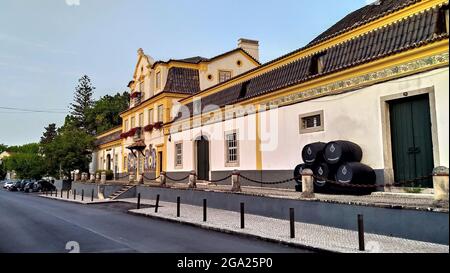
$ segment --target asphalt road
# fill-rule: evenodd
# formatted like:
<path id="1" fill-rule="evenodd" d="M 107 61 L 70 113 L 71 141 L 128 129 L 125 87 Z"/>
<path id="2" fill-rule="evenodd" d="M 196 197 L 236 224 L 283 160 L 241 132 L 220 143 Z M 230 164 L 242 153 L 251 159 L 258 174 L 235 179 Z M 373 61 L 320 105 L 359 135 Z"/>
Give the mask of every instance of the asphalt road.
<path id="1" fill-rule="evenodd" d="M 128 253 L 133 252 L 156 253 L 268 253 L 306 252 L 302 250 L 272 243 L 210 231 L 184 225 L 130 215 L 126 213 L 129 205 L 125 204 L 117 205 L 83 205 L 48 199 L 34 195 L 0 190 L 0 253 L 39 253 L 43 252 L 58 253 L 70 252 L 70 244 L 78 245 L 81 253 Z"/>

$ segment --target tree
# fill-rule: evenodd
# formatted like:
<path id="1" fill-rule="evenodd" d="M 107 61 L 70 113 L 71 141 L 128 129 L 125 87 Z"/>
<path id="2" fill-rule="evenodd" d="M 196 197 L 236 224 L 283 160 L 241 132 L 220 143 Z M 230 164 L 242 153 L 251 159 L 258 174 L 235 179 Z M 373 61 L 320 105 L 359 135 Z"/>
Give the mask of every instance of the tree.
<path id="1" fill-rule="evenodd" d="M 9 157 L 4 160 L 5 169 L 10 171 L 14 170 L 19 178 L 26 179 L 39 179 L 45 174 L 44 165 L 44 159 L 40 155 L 33 153 L 14 153 Z"/>
<path id="2" fill-rule="evenodd" d="M 119 114 L 129 108 L 129 101 L 130 97 L 128 92 L 123 92 L 122 94 L 118 93 L 113 96 L 107 95 L 100 98 L 88 112 L 88 118 L 90 129 L 90 131 L 96 133 L 94 134 L 99 134 L 112 128 L 121 125 L 122 122 Z"/>
<path id="3" fill-rule="evenodd" d="M 41 139 L 40 143 L 43 144 L 51 143 L 56 137 L 57 136 L 56 125 L 55 123 L 51 123 L 53 124 L 49 124 L 48 127 L 45 127 L 45 130 Z"/>
<path id="4" fill-rule="evenodd" d="M 70 177 L 70 172 L 74 170 L 79 170 L 83 172 L 89 172 L 89 165 L 91 161 L 91 154 L 93 146 L 94 137 L 82 130 L 79 130 L 75 128 L 68 127 L 60 129 L 55 139 L 50 143 L 44 145 L 44 151 L 46 160 L 53 163 L 52 168 L 49 173 L 55 173 L 59 172 L 59 167 L 65 175 Z"/>
<path id="5" fill-rule="evenodd" d="M 7 150 L 7 146 L 3 144 L 0 144 L 0 153 L 1 153 Z"/>
<path id="6" fill-rule="evenodd" d="M 71 111 L 71 115 L 74 119 L 70 120 L 75 122 L 75 127 L 82 129 L 89 133 L 89 128 L 88 119 L 87 115 L 89 110 L 93 107 L 94 102 L 92 97 L 93 95 L 93 91 L 95 88 L 92 84 L 90 78 L 86 75 L 85 75 L 79 79 L 79 83 L 75 91 L 74 102 L 70 104 Z"/>
<path id="7" fill-rule="evenodd" d="M 39 148 L 39 144 L 37 143 L 29 143 L 31 144 L 27 144 L 19 146 L 10 146 L 6 149 L 8 152 L 15 153 L 21 153 L 34 154 L 38 154 L 40 149 Z"/>

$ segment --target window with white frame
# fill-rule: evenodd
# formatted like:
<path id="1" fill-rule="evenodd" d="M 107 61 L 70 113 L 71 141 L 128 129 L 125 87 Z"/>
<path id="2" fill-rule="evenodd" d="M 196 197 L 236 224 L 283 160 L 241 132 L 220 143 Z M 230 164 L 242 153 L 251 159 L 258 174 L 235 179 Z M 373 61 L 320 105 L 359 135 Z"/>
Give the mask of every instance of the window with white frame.
<path id="1" fill-rule="evenodd" d="M 182 167 L 183 161 L 183 149 L 182 142 L 177 142 L 179 143 L 175 143 L 175 166 L 178 167 Z"/>
<path id="2" fill-rule="evenodd" d="M 143 127 L 144 125 L 144 113 L 140 113 L 139 116 L 139 127 Z"/>
<path id="3" fill-rule="evenodd" d="M 231 79 L 232 75 L 232 72 L 231 71 L 221 70 L 219 72 L 219 82 L 221 83 L 226 81 L 230 79 Z"/>
<path id="4" fill-rule="evenodd" d="M 154 116 L 153 109 L 149 109 L 148 112 L 148 116 L 149 124 L 153 124 L 154 120 Z"/>
<path id="5" fill-rule="evenodd" d="M 163 112 L 164 108 L 163 108 L 164 106 L 163 105 L 159 105 L 158 108 L 157 112 L 158 111 L 157 115 L 158 113 L 158 122 L 163 122 Z"/>
<path id="6" fill-rule="evenodd" d="M 323 111 L 316 111 L 318 112 L 314 112 L 300 115 L 299 117 L 300 123 L 300 134 L 311 133 L 315 132 L 324 131 L 324 116 Z"/>
<path id="7" fill-rule="evenodd" d="M 125 132 L 128 132 L 129 130 L 129 122 L 127 118 L 124 122 L 125 128 Z"/>
<path id="8" fill-rule="evenodd" d="M 130 125 L 131 129 L 135 128 L 135 117 L 131 117 L 130 121 L 131 119 L 130 123 L 132 123 Z"/>
<path id="9" fill-rule="evenodd" d="M 161 72 L 157 72 L 156 75 L 156 89 L 160 89 L 161 87 Z"/>
<path id="10" fill-rule="evenodd" d="M 229 132 L 225 134 L 226 155 L 226 163 L 229 165 L 234 165 L 238 164 L 239 160 L 239 150 L 238 139 L 238 135 L 236 131 L 232 131 L 234 132 Z"/>

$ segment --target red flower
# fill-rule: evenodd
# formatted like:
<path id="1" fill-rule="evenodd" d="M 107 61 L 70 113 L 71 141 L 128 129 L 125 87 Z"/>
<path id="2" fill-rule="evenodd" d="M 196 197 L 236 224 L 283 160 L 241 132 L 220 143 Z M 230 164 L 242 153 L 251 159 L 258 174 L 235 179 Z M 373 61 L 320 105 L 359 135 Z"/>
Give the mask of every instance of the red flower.
<path id="1" fill-rule="evenodd" d="M 130 97 L 133 98 L 135 98 L 141 96 L 141 92 L 133 92 Z"/>
<path id="2" fill-rule="evenodd" d="M 154 128 L 157 129 L 161 129 L 163 125 L 163 122 L 158 122 L 154 124 Z"/>
<path id="3" fill-rule="evenodd" d="M 150 124 L 144 127 L 144 131 L 149 132 L 151 132 L 153 130 L 154 126 L 153 124 Z"/>
<path id="4" fill-rule="evenodd" d="M 121 133 L 120 136 L 121 139 L 124 139 L 128 137 L 128 132 L 123 132 L 125 133 Z"/>

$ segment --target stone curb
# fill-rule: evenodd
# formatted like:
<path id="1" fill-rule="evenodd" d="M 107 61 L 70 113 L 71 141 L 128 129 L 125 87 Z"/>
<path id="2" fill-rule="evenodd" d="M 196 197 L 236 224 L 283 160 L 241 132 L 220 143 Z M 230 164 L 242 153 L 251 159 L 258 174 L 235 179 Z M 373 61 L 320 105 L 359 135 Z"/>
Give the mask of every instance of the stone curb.
<path id="1" fill-rule="evenodd" d="M 45 198 L 53 200 L 66 202 L 71 203 L 79 204 L 83 205 L 87 205 L 104 204 L 118 202 L 117 200 L 113 200 L 97 201 L 93 201 L 95 202 L 77 200 L 61 198 L 51 196 L 39 195 L 38 196 L 38 197 Z"/>
<path id="2" fill-rule="evenodd" d="M 129 210 L 128 213 L 137 216 L 155 219 L 175 223 L 196 227 L 217 232 L 249 238 L 256 239 L 268 242 L 276 243 L 288 246 L 321 253 L 342 253 L 340 252 L 334 251 L 322 248 L 315 247 L 302 244 L 266 237 L 254 234 L 246 233 L 233 230 L 205 225 L 198 223 L 189 222 L 185 221 L 168 218 L 162 216 L 152 215 L 136 212 Z"/>

